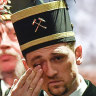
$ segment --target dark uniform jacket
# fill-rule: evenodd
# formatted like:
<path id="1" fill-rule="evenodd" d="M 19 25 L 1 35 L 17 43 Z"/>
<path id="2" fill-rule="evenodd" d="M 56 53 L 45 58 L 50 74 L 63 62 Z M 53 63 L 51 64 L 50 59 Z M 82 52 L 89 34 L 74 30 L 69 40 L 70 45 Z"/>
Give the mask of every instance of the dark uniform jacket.
<path id="1" fill-rule="evenodd" d="M 81 96 L 96 96 L 96 86 L 93 85 L 90 81 L 86 80 L 85 81 L 88 86 L 83 95 Z"/>

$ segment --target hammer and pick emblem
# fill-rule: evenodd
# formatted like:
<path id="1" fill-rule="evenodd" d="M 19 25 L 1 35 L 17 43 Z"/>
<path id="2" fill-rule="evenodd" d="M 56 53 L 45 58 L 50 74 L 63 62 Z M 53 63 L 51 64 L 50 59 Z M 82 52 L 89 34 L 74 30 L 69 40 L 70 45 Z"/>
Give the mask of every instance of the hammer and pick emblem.
<path id="1" fill-rule="evenodd" d="M 38 18 L 39 22 L 38 24 L 36 21 L 36 19 L 33 20 L 32 25 L 37 24 L 37 28 L 35 30 L 36 33 L 37 31 L 39 27 L 39 26 L 45 29 L 46 29 L 48 28 L 42 25 L 41 26 L 41 22 L 47 22 L 42 18 Z"/>

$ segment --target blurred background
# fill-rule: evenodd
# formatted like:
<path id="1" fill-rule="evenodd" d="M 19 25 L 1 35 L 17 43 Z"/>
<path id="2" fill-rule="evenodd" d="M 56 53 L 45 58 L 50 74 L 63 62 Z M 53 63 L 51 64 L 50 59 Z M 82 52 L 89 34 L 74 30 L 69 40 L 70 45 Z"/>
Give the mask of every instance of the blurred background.
<path id="1" fill-rule="evenodd" d="M 69 3 L 68 2 L 69 6 L 69 10 L 71 18 L 71 20 L 74 26 L 74 31 L 76 35 L 76 39 L 77 41 L 76 45 L 77 45 L 81 44 L 83 48 L 83 61 L 82 65 L 78 66 L 80 74 L 82 74 L 84 78 L 88 79 L 88 80 L 92 81 L 92 83 L 96 85 L 96 7 L 95 9 L 96 5 L 96 0 L 67 0 Z"/>

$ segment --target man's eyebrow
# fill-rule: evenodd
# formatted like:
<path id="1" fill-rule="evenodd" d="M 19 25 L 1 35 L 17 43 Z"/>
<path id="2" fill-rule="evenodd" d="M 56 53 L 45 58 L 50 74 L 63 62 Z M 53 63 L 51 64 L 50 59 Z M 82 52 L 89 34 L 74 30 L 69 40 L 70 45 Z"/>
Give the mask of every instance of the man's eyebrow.
<path id="1" fill-rule="evenodd" d="M 69 52 L 64 50 L 63 51 L 59 50 L 57 51 L 56 51 L 50 54 L 54 55 L 61 54 L 65 54 L 65 55 L 69 54 Z"/>
<path id="2" fill-rule="evenodd" d="M 52 56 L 56 56 L 60 55 L 64 56 L 68 54 L 60 53 L 51 53 Z"/>
<path id="3" fill-rule="evenodd" d="M 42 58 L 42 56 L 36 56 L 32 58 L 31 61 L 32 62 L 33 62 L 38 59 Z"/>

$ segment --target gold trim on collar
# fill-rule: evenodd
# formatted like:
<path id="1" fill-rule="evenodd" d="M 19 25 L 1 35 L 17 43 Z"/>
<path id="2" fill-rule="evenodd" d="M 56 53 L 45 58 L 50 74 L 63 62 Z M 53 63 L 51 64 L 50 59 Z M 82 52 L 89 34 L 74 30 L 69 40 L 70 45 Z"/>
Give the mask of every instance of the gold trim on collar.
<path id="1" fill-rule="evenodd" d="M 5 15 L 0 15 L 0 19 L 5 21 L 10 20 L 11 20 L 11 15 L 9 14 L 3 14 Z"/>
<path id="2" fill-rule="evenodd" d="M 12 17 L 12 21 L 13 23 L 20 20 L 30 16 L 38 14 L 44 12 L 57 9 L 62 8 L 66 8 L 66 6 L 65 2 L 61 0 L 62 1 L 56 1 L 42 4 L 31 7 L 24 9 L 13 14 L 12 15 L 11 19 Z"/>
<path id="3" fill-rule="evenodd" d="M 59 33 L 48 36 L 40 38 L 35 40 L 29 41 L 29 42 L 24 44 L 20 46 L 22 51 L 28 48 L 42 43 L 54 40 L 66 37 L 74 36 L 74 32 L 71 31 L 67 32 Z"/>

